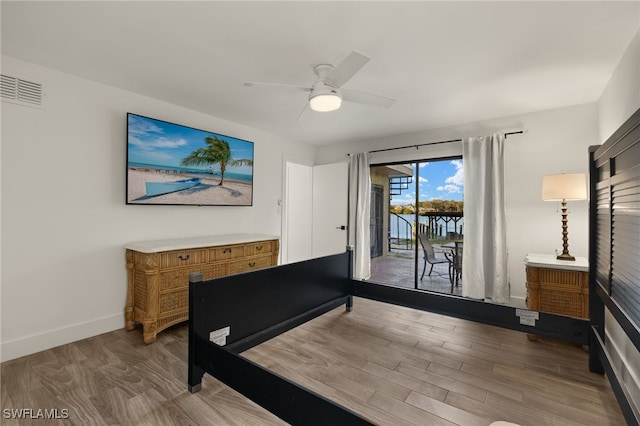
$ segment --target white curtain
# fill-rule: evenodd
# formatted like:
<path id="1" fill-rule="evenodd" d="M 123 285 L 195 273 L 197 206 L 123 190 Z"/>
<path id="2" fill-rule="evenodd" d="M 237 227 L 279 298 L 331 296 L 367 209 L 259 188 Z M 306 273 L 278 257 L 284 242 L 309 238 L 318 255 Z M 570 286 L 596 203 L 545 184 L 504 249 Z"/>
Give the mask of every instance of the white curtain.
<path id="1" fill-rule="evenodd" d="M 350 153 L 349 176 L 349 244 L 354 246 L 354 262 L 353 275 L 354 279 L 368 279 L 370 275 L 370 209 L 371 187 L 368 153 Z"/>
<path id="2" fill-rule="evenodd" d="M 509 283 L 507 273 L 506 216 L 504 189 L 504 134 L 494 134 L 487 136 L 463 139 L 464 197 L 464 219 L 465 225 L 462 273 L 463 295 L 476 299 L 490 298 L 497 303 L 503 303 L 509 300 Z"/>

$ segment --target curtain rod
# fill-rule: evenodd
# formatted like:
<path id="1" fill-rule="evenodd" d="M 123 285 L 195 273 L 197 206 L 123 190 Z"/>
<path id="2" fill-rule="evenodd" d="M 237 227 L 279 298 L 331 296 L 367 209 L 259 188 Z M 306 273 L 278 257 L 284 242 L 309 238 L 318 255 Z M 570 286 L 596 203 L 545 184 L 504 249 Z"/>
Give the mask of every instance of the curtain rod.
<path id="1" fill-rule="evenodd" d="M 462 142 L 462 139 L 452 139 L 454 140 L 439 141 L 413 145 L 398 147 L 383 149 L 368 151 L 368 153 L 373 153 L 390 151 L 410 148 L 414 148 L 418 149 L 419 147 L 433 145 L 450 143 L 455 142 Z M 510 135 L 521 134 L 526 133 L 526 130 L 519 130 L 521 131 L 516 131 L 504 133 L 505 138 Z M 346 154 L 349 155 L 351 154 Z"/>

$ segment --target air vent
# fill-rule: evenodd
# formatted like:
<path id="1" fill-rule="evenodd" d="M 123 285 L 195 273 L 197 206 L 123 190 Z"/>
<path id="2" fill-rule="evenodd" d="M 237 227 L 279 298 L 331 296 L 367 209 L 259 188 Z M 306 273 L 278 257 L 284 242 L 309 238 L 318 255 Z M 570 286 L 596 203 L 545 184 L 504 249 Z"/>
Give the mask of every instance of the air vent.
<path id="1" fill-rule="evenodd" d="M 44 92 L 43 84 L 14 77 L 1 74 L 1 83 L 0 94 L 2 100 L 27 106 L 40 107 L 44 107 Z"/>

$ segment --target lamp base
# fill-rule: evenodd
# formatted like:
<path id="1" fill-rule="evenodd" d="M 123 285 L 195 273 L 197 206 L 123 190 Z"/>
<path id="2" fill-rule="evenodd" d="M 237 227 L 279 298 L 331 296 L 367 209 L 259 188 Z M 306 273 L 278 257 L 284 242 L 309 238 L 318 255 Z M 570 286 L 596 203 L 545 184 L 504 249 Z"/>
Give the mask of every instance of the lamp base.
<path id="1" fill-rule="evenodd" d="M 558 255 L 556 258 L 559 260 L 571 261 L 575 261 L 575 257 L 567 253 L 565 253 Z"/>

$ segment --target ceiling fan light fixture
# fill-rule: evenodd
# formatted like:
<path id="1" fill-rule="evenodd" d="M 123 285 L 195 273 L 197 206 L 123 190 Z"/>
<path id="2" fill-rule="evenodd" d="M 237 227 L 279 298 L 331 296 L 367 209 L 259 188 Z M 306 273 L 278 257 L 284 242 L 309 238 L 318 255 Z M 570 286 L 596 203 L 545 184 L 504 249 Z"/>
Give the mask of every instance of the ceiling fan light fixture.
<path id="1" fill-rule="evenodd" d="M 309 104 L 311 109 L 318 112 L 327 112 L 336 110 L 340 108 L 342 100 L 341 96 L 337 92 L 333 91 L 325 91 L 327 92 L 315 93 L 312 92 L 309 98 Z"/>

